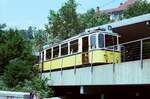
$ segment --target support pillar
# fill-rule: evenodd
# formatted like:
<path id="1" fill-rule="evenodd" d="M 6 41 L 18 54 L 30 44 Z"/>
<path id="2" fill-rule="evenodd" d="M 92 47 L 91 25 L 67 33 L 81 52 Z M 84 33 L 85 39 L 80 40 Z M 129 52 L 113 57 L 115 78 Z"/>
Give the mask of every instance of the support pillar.
<path id="1" fill-rule="evenodd" d="M 84 94 L 84 86 L 80 86 L 80 94 Z"/>
<path id="2" fill-rule="evenodd" d="M 99 99 L 104 99 L 104 94 L 102 92 L 100 96 L 101 98 Z"/>

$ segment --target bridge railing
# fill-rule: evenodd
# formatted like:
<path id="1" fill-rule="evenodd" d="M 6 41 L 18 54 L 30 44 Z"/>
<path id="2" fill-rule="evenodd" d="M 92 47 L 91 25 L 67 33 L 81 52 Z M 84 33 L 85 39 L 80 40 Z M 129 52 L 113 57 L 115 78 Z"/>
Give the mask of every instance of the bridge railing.
<path id="1" fill-rule="evenodd" d="M 120 44 L 121 48 L 122 63 L 123 62 L 132 61 L 136 60 L 140 60 L 142 61 L 144 59 L 149 59 L 150 57 L 150 37 L 148 37 L 146 38 L 140 39 L 124 43 Z"/>
<path id="2" fill-rule="evenodd" d="M 132 61 L 140 60 L 141 62 L 141 67 L 143 67 L 143 59 L 150 59 L 150 37 L 148 37 L 140 39 L 127 42 L 119 44 L 119 46 L 117 45 L 107 47 L 106 49 L 108 48 L 112 48 L 114 51 L 119 48 L 121 52 L 121 62 L 125 62 Z"/>

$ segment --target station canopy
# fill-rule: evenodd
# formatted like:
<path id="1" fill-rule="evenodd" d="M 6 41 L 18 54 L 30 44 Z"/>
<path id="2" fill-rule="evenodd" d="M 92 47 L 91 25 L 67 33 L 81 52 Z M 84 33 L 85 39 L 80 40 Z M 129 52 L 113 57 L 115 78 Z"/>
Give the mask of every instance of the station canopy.
<path id="1" fill-rule="evenodd" d="M 143 15 L 127 19 L 122 20 L 117 22 L 107 24 L 100 26 L 99 26 L 92 28 L 89 29 L 93 29 L 100 28 L 105 28 L 109 26 L 111 26 L 113 31 L 114 32 L 119 34 L 120 36 L 120 43 L 122 43 L 135 40 L 144 38 L 149 37 L 150 37 L 150 14 L 145 14 Z"/>

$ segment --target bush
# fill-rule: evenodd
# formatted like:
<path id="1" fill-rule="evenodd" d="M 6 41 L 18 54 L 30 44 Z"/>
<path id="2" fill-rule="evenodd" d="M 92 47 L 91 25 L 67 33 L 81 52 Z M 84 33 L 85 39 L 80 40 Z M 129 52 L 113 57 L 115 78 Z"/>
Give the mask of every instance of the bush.
<path id="1" fill-rule="evenodd" d="M 32 53 L 32 47 L 29 41 L 25 39 L 19 34 L 20 32 L 21 31 L 9 29 L 11 30 L 1 31 L 0 32 L 0 57 L 0 72 L 4 76 L 0 77 L 0 90 L 11 91 L 19 91 L 30 92 L 34 90 L 38 92 L 39 93 L 41 97 L 47 97 L 51 96 L 53 92 L 52 91 L 48 86 L 47 84 L 47 80 L 45 79 L 43 80 L 38 77 L 38 75 L 37 71 L 33 69 L 33 64 L 34 64 L 36 59 L 34 55 Z"/>
<path id="2" fill-rule="evenodd" d="M 15 58 L 17 59 L 10 60 L 9 64 L 6 66 L 4 73 L 3 79 L 4 81 L 7 85 L 7 86 L 11 88 L 14 87 L 25 80 L 26 79 L 31 79 L 33 76 L 32 70 L 32 66 L 29 62 L 28 64 L 28 61 L 20 59 L 21 58 Z"/>
<path id="3" fill-rule="evenodd" d="M 53 96 L 53 92 L 51 88 L 48 87 L 47 83 L 48 79 L 44 78 L 46 79 L 40 79 L 39 77 L 35 77 L 30 80 L 26 80 L 22 82 L 18 83 L 18 85 L 14 86 L 16 87 L 10 88 L 4 83 L 2 78 L 4 77 L 0 77 L 0 90 L 9 91 L 25 92 L 32 92 L 34 89 L 38 94 L 39 92 L 39 94 L 41 98 L 46 98 L 51 97 Z"/>
<path id="4" fill-rule="evenodd" d="M 53 93 L 52 89 L 48 87 L 47 83 L 48 79 L 41 79 L 38 77 L 34 77 L 34 78 L 30 80 L 26 80 L 22 83 L 18 84 L 15 88 L 17 91 L 30 92 L 34 90 L 38 93 L 39 93 L 40 97 L 44 98 L 48 97 L 52 97 Z"/>

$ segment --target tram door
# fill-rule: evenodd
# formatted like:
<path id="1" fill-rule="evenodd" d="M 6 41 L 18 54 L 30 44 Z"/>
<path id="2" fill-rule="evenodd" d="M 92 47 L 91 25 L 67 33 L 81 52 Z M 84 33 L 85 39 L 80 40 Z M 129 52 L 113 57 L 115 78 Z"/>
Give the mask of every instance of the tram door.
<path id="1" fill-rule="evenodd" d="M 83 37 L 82 40 L 82 63 L 84 64 L 88 64 L 89 62 L 89 57 L 88 52 L 89 48 L 89 44 L 88 35 L 87 37 Z"/>
<path id="2" fill-rule="evenodd" d="M 42 67 L 41 70 L 42 68 L 41 72 L 43 72 L 44 68 L 44 51 L 42 51 L 42 59 L 41 60 L 42 64 L 41 62 Z"/>

